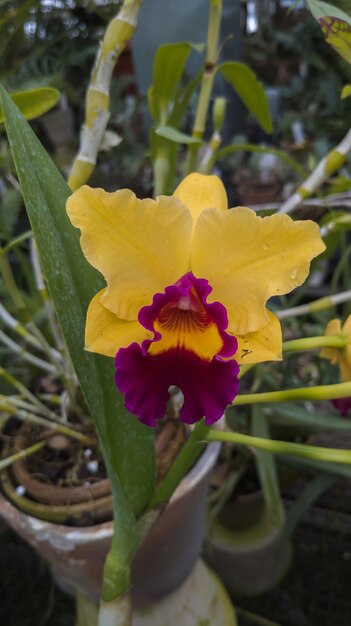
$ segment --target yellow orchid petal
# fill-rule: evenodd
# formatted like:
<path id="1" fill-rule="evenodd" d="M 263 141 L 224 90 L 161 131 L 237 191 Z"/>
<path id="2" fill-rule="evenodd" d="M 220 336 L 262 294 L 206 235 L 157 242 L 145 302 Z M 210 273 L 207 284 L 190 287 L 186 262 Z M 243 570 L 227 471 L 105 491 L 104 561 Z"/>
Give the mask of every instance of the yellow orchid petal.
<path id="1" fill-rule="evenodd" d="M 227 308 L 230 332 L 242 335 L 266 326 L 268 321 L 265 304 L 270 297 L 287 293 L 303 283 L 308 274 L 311 260 L 325 249 L 317 224 L 311 221 L 293 221 L 288 215 L 275 215 L 262 218 L 257 216 L 253 210 L 243 207 L 239 207 L 223 212 L 213 209 L 208 209 L 202 212 L 196 225 L 193 242 L 191 268 L 195 276 L 207 278 L 213 289 L 210 297 L 212 301 L 219 301 Z"/>
<path id="2" fill-rule="evenodd" d="M 191 213 L 193 220 L 194 227 L 202 211 L 208 208 L 216 208 L 222 211 L 227 210 L 228 204 L 226 192 L 222 182 L 217 176 L 211 175 L 205 175 L 197 173 L 192 173 L 185 178 L 179 185 L 173 195 L 180 199 L 188 208 Z"/>
<path id="3" fill-rule="evenodd" d="M 238 349 L 235 358 L 239 365 L 253 364 L 268 361 L 273 361 L 282 360 L 282 334 L 280 321 L 274 314 L 267 310 L 267 315 L 270 321 L 266 326 L 255 332 L 248 333 L 245 335 L 237 335 L 238 345 Z"/>
<path id="4" fill-rule="evenodd" d="M 320 357 L 330 360 L 332 364 L 338 363 L 340 350 L 338 348 L 326 347 L 320 351 Z M 334 319 L 329 321 L 325 330 L 324 335 L 328 336 L 342 333 L 341 332 L 341 324 L 339 319 Z"/>
<path id="5" fill-rule="evenodd" d="M 324 333 L 327 336 L 334 335 L 342 333 L 348 337 L 348 343 L 347 347 L 342 349 L 329 347 L 323 348 L 320 353 L 321 357 L 329 359 L 332 364 L 338 364 L 340 369 L 341 377 L 344 382 L 347 382 L 351 380 L 351 315 L 349 315 L 342 327 L 339 319 L 333 319 L 328 323 Z"/>
<path id="6" fill-rule="evenodd" d="M 104 307 L 101 303 L 101 299 L 105 291 L 105 288 L 95 295 L 90 304 L 87 313 L 85 340 L 85 346 L 86 350 L 107 356 L 114 357 L 120 348 L 129 346 L 133 342 L 141 343 L 144 339 L 151 338 L 153 334 L 140 325 L 138 321 L 127 321 L 119 319 L 116 315 Z"/>
<path id="7" fill-rule="evenodd" d="M 178 198 L 161 196 L 155 201 L 150 199 L 140 200 L 130 190 L 122 190 L 112 193 L 83 186 L 70 197 L 67 203 L 67 212 L 73 224 L 81 230 L 81 247 L 88 261 L 105 276 L 107 287 L 102 297 L 102 304 L 121 319 L 136 320 L 140 308 L 151 302 L 153 294 L 161 291 L 168 285 L 173 283 L 188 270 L 189 266 L 192 221 L 189 211 Z"/>

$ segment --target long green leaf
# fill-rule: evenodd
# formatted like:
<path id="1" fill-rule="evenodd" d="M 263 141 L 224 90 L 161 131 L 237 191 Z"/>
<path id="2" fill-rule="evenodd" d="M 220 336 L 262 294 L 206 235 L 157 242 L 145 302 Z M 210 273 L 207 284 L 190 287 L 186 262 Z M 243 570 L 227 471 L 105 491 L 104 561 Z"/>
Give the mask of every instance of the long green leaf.
<path id="1" fill-rule="evenodd" d="M 272 133 L 272 122 L 267 97 L 263 87 L 252 70 L 246 65 L 241 62 L 226 62 L 218 66 L 217 71 L 221 73 L 224 77 L 231 85 L 245 105 L 250 113 L 255 116 L 262 129 L 267 133 Z"/>
<path id="2" fill-rule="evenodd" d="M 36 118 L 48 111 L 54 106 L 56 105 L 60 97 L 60 92 L 54 88 L 44 87 L 20 92 L 11 93 L 11 97 L 25 118 L 29 120 Z M 0 106 L 0 123 L 3 123 L 4 120 L 1 108 Z"/>
<path id="3" fill-rule="evenodd" d="M 305 513 L 316 500 L 336 482 L 336 476 L 325 474 L 317 476 L 309 483 L 307 485 L 294 503 L 289 512 L 286 523 L 281 535 L 280 539 L 283 543 L 289 540 L 297 525 L 300 521 Z"/>
<path id="4" fill-rule="evenodd" d="M 134 516 L 139 514 L 150 501 L 154 487 L 154 454 L 152 432 L 125 411 L 122 397 L 118 394 L 113 382 L 113 361 L 84 351 L 84 331 L 86 310 L 91 298 L 101 286 L 101 277 L 85 260 L 80 249 L 78 231 L 71 226 L 64 207 L 70 190 L 27 123 L 5 90 L 1 86 L 0 93 L 5 123 L 22 191 L 37 243 L 46 280 L 70 353 L 76 372 L 91 413 L 97 425 L 107 466 L 112 483 L 115 519 L 114 562 L 119 564 L 119 572 L 115 573 L 108 592 L 109 596 L 120 593 L 128 582 L 128 567 L 131 556 L 137 547 L 137 534 Z"/>
<path id="5" fill-rule="evenodd" d="M 157 51 L 155 58 L 153 69 L 153 85 L 149 95 L 152 95 L 152 103 L 150 107 L 152 113 L 156 124 L 164 125 L 167 121 L 170 111 L 170 105 L 176 96 L 180 80 L 190 53 L 194 49 L 199 50 L 198 47 L 186 42 L 162 45 Z"/>
<path id="6" fill-rule="evenodd" d="M 279 424 L 292 424 L 316 431 L 327 430 L 351 430 L 351 421 L 341 418 L 336 415 L 329 415 L 316 410 L 315 412 L 306 409 L 295 403 L 290 403 L 286 404 L 278 403 L 272 407 L 269 414 L 266 413 L 267 419 L 271 422 Z"/>
<path id="7" fill-rule="evenodd" d="M 201 140 L 194 138 L 190 135 L 184 133 L 170 126 L 160 126 L 155 129 L 155 133 L 160 136 L 173 142 L 179 144 L 201 144 Z"/>
<path id="8" fill-rule="evenodd" d="M 274 458 L 272 453 L 261 450 L 256 450 L 255 459 L 257 469 L 265 501 L 271 522 L 275 526 L 279 528 L 283 525 L 283 514 L 278 477 Z M 258 407 L 254 407 L 252 415 L 252 424 L 251 429 L 254 436 L 268 439 L 270 437 L 269 426 L 263 413 Z"/>

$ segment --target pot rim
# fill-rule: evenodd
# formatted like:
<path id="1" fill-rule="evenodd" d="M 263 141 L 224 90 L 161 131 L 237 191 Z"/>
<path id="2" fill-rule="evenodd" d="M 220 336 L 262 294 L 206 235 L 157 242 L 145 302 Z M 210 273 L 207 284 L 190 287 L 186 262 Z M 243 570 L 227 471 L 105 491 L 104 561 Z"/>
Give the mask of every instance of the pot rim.
<path id="1" fill-rule="evenodd" d="M 81 544 L 88 543 L 91 539 L 98 540 L 105 540 L 113 536 L 113 520 L 91 526 L 77 527 L 64 525 L 42 520 L 26 514 L 19 509 L 6 498 L 4 494 L 0 490 L 0 517 L 4 517 L 6 522 L 8 517 L 13 517 L 10 511 L 16 511 L 18 520 L 20 526 L 24 525 L 33 532 L 38 533 L 40 540 L 49 534 L 56 536 L 62 550 L 71 549 L 72 542 Z M 178 486 L 172 496 L 168 505 L 180 500 L 184 496 L 201 480 L 211 465 L 214 466 L 218 456 L 221 446 L 221 442 L 210 442 L 192 468 Z"/>

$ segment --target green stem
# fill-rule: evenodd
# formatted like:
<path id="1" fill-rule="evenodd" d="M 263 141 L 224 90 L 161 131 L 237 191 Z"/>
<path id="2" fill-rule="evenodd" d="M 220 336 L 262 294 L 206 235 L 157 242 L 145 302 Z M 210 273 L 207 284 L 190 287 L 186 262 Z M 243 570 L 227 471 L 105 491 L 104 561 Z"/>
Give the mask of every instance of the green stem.
<path id="1" fill-rule="evenodd" d="M 225 443 L 231 443 L 248 446 L 276 454 L 282 454 L 297 457 L 342 464 L 351 464 L 351 450 L 327 448 L 268 439 L 261 438 L 234 432 L 224 432 L 210 429 L 206 436 L 206 441 L 219 441 Z"/>
<path id="2" fill-rule="evenodd" d="M 169 159 L 168 155 L 164 153 L 163 146 L 157 152 L 155 158 L 153 162 L 154 180 L 154 197 L 156 198 L 160 195 L 164 194 L 166 190 L 166 187 L 170 169 L 169 163 Z"/>
<path id="3" fill-rule="evenodd" d="M 0 411 L 17 417 L 23 421 L 28 421 L 42 426 L 47 429 L 64 434 L 87 445 L 91 445 L 94 443 L 91 438 L 67 426 L 49 420 L 33 413 L 31 411 L 23 410 L 14 404 L 11 404 L 10 399 L 0 395 Z"/>
<path id="4" fill-rule="evenodd" d="M 5 458 L 0 460 L 0 471 L 1 471 L 13 463 L 17 461 L 27 457 L 41 449 L 46 445 L 46 441 L 40 441 L 32 446 L 25 449 L 19 451 Z"/>
<path id="5" fill-rule="evenodd" d="M 317 386 L 279 391 L 251 394 L 245 394 L 237 396 L 232 404 L 237 405 L 246 405 L 259 403 L 282 402 L 300 400 L 300 401 L 313 400 L 329 400 L 348 397 L 351 396 L 351 382 L 337 384 Z"/>
<path id="6" fill-rule="evenodd" d="M 152 508 L 168 502 L 173 493 L 180 482 L 196 460 L 203 450 L 206 444 L 204 439 L 211 428 L 205 424 L 204 420 L 200 420 L 194 427 L 187 441 L 178 455 L 165 477 L 163 481 L 156 491 L 150 506 Z"/>
<path id="7" fill-rule="evenodd" d="M 13 303 L 21 318 L 27 321 L 26 308 L 24 301 L 15 281 L 13 273 L 9 262 L 7 258 L 4 253 L 4 250 L 0 248 L 0 272 L 3 278 L 6 287 L 6 291 L 10 296 Z"/>
<path id="8" fill-rule="evenodd" d="M 340 349 L 345 349 L 348 345 L 348 338 L 342 334 L 337 335 L 323 336 L 318 336 L 305 338 L 301 338 L 293 340 L 283 342 L 283 352 L 290 352 L 315 349 L 324 347 L 328 347 Z"/>
<path id="9" fill-rule="evenodd" d="M 329 347 L 339 349 L 345 349 L 348 345 L 348 338 L 342 334 L 336 334 L 338 335 L 307 337 L 309 338 L 301 338 L 283 342 L 282 347 L 283 353 L 316 349 L 325 347 Z M 257 364 L 253 363 L 252 364 L 242 365 L 240 368 L 239 379 L 240 379 Z"/>
<path id="10" fill-rule="evenodd" d="M 202 139 L 205 129 L 208 110 L 212 93 L 214 80 L 216 73 L 216 64 L 218 53 L 218 47 L 222 9 L 222 0 L 210 0 L 210 12 L 207 39 L 207 49 L 200 91 L 193 129 L 192 136 L 197 139 Z M 201 144 L 190 144 L 188 151 L 185 168 L 185 175 L 197 170 L 198 164 L 198 152 Z"/>
<path id="11" fill-rule="evenodd" d="M 320 298 L 309 303 L 301 305 L 280 311 L 277 311 L 276 314 L 279 319 L 282 319 L 290 317 L 294 317 L 324 310 L 335 306 L 340 303 L 346 302 L 351 300 L 351 290 L 347 290 L 347 291 L 332 295 Z"/>

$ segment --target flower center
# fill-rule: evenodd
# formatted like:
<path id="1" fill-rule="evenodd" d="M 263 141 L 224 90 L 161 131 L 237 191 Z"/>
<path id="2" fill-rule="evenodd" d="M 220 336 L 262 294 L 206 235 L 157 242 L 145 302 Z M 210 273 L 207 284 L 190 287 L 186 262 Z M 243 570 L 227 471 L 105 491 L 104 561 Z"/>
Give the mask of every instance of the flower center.
<path id="1" fill-rule="evenodd" d="M 127 348 L 121 348 L 116 355 L 116 384 L 125 395 L 127 408 L 138 416 L 141 421 L 149 425 L 155 425 L 156 420 L 164 416 L 169 395 L 168 390 L 173 385 L 180 388 L 184 396 L 184 403 L 180 413 L 180 419 L 191 424 L 205 416 L 207 425 L 222 417 L 225 408 L 234 398 L 238 389 L 238 366 L 233 357 L 237 349 L 237 339 L 226 332 L 228 324 L 227 312 L 224 306 L 218 302 L 208 303 L 207 296 L 213 291 L 207 280 L 195 278 L 189 271 L 174 284 L 167 287 L 164 292 L 155 294 L 151 305 L 141 308 L 138 318 L 140 324 L 153 333 L 153 338 L 143 341 L 141 345 L 134 343 Z"/>

